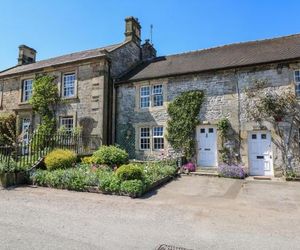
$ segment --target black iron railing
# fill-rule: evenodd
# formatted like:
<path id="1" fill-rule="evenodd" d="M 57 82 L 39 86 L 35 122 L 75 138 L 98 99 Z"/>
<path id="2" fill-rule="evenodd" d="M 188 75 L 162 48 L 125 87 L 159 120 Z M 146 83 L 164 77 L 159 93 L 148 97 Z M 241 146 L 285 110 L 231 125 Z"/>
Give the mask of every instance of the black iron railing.
<path id="1" fill-rule="evenodd" d="M 11 143 L 8 145 L 0 145 L 0 164 L 4 164 L 10 166 L 20 169 L 25 169 L 32 166 L 40 161 L 47 153 L 56 148 L 66 149 L 73 150 L 78 155 L 82 156 L 91 154 L 98 149 L 102 145 L 102 141 L 100 135 L 94 135 L 84 136 L 80 134 L 60 133 L 49 135 L 35 133 L 27 137 L 30 139 L 28 141 L 24 140 L 20 142 Z"/>

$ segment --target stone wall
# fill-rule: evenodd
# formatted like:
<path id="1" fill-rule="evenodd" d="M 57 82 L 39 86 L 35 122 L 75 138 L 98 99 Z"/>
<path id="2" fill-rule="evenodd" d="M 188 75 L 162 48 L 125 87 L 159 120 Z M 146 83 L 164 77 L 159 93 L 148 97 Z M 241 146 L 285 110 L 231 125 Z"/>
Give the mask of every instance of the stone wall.
<path id="1" fill-rule="evenodd" d="M 130 69 L 137 64 L 140 60 L 141 52 L 140 53 L 140 48 L 136 43 L 131 41 L 124 44 L 110 53 L 109 56 L 111 60 L 111 74 L 112 78 L 116 78 L 128 71 Z"/>
<path id="2" fill-rule="evenodd" d="M 248 167 L 248 151 L 247 140 L 249 131 L 255 130 L 257 124 L 246 117 L 248 105 L 252 100 L 248 100 L 245 94 L 245 88 L 251 88 L 256 80 L 267 80 L 269 89 L 281 92 L 290 90 L 294 90 L 293 69 L 300 66 L 297 64 L 288 64 L 279 67 L 276 63 L 267 65 L 231 70 L 223 70 L 206 73 L 193 74 L 132 83 L 122 84 L 117 87 L 116 114 L 116 142 L 121 145 L 130 145 L 131 156 L 138 159 L 147 158 L 149 154 L 155 158 L 161 157 L 159 154 L 172 152 L 171 146 L 167 144 L 164 152 L 147 151 L 140 151 L 138 147 L 138 127 L 149 124 L 165 125 L 168 119 L 168 115 L 166 110 L 168 103 L 181 93 L 190 90 L 203 90 L 205 94 L 205 99 L 198 117 L 202 123 L 216 125 L 219 120 L 225 117 L 229 119 L 232 127 L 232 132 L 235 136 L 234 143 L 237 151 L 236 153 L 244 165 Z M 140 110 L 138 107 L 138 99 L 139 87 L 143 85 L 159 84 L 163 82 L 164 86 L 165 103 L 163 107 L 153 107 L 146 110 Z M 272 145 L 273 149 L 275 175 L 280 175 L 282 164 L 280 154 L 275 145 Z M 271 131 L 274 138 L 274 128 L 269 124 L 265 124 L 266 128 Z M 218 149 L 220 149 L 220 138 L 218 138 Z"/>
<path id="3" fill-rule="evenodd" d="M 28 117 L 29 113 L 31 118 L 33 119 L 31 107 L 28 103 L 21 103 L 21 87 L 23 79 L 34 79 L 36 74 L 47 73 L 47 74 L 56 76 L 56 81 L 61 94 L 62 77 L 64 73 L 71 72 L 75 72 L 77 80 L 76 83 L 77 89 L 74 97 L 67 99 L 63 99 L 63 103 L 58 107 L 57 114 L 58 120 L 60 116 L 73 116 L 75 119 L 75 126 L 84 126 L 84 131 L 87 135 L 92 134 L 102 135 L 104 142 L 107 136 L 105 128 L 107 120 L 107 109 L 105 106 L 104 108 L 105 98 L 109 98 L 106 92 L 108 83 L 108 75 L 109 67 L 106 59 L 99 59 L 86 62 L 84 62 L 48 69 L 28 74 L 23 74 L 19 76 L 13 77 L 0 81 L 3 85 L 2 100 L 1 98 L 2 107 L 0 113 L 12 112 L 16 112 L 20 118 Z M 32 124 L 35 128 L 39 120 L 36 116 Z"/>

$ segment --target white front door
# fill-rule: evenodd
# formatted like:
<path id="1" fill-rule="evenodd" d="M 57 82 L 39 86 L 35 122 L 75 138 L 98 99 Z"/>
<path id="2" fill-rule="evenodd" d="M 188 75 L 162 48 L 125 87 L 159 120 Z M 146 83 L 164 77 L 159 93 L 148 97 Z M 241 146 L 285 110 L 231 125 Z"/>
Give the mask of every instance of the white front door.
<path id="1" fill-rule="evenodd" d="M 199 166 L 204 167 L 216 167 L 217 165 L 217 138 L 216 127 L 212 126 L 199 126 L 201 127 L 197 127 L 197 143 L 198 149 L 197 162 Z"/>
<path id="2" fill-rule="evenodd" d="M 263 176 L 273 176 L 273 166 L 272 155 L 271 140 L 271 136 L 270 132 L 266 131 L 253 131 L 249 133 L 248 138 L 248 143 L 249 163 L 250 175 Z"/>

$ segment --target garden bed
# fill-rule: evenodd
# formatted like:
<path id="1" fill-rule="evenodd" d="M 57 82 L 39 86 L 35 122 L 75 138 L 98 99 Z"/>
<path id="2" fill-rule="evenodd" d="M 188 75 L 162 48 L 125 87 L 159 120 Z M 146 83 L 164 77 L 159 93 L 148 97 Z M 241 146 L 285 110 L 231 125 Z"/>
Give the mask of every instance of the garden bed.
<path id="1" fill-rule="evenodd" d="M 97 193 L 120 195 L 129 196 L 133 198 L 139 197 L 148 192 L 164 184 L 174 178 L 177 172 L 176 166 L 166 162 L 150 162 L 144 163 L 123 165 L 120 169 L 120 171 L 115 171 L 106 166 L 85 164 L 77 164 L 76 167 L 65 169 L 59 169 L 51 171 L 47 170 L 37 170 L 32 174 L 31 179 L 35 185 L 55 188 Z M 138 175 L 134 171 L 138 170 L 142 173 Z M 128 172 L 129 168 L 131 172 Z"/>

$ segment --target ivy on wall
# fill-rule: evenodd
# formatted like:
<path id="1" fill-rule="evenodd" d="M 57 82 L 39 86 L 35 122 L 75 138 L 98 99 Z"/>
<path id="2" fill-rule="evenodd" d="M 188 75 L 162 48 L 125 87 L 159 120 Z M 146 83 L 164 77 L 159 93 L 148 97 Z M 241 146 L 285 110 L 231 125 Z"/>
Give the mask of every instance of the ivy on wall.
<path id="1" fill-rule="evenodd" d="M 187 158 L 191 158 L 195 153 L 195 129 L 199 122 L 198 116 L 203 102 L 204 96 L 203 92 L 199 90 L 185 92 L 175 98 L 174 101 L 169 104 L 168 109 L 168 113 L 170 117 L 167 123 L 167 138 L 169 142 L 173 149 L 180 152 Z"/>
<path id="2" fill-rule="evenodd" d="M 231 161 L 231 153 L 230 151 L 225 145 L 226 140 L 228 140 L 229 132 L 229 130 L 231 126 L 229 121 L 227 118 L 223 118 L 218 122 L 217 127 L 217 128 L 220 134 L 221 140 L 221 148 L 220 152 L 221 154 L 221 158 L 224 163 L 230 163 Z"/>
<path id="3" fill-rule="evenodd" d="M 43 76 L 39 76 L 34 80 L 33 85 L 33 93 L 31 98 L 29 101 L 32 106 L 33 110 L 38 114 L 39 114 L 42 120 L 39 126 L 39 132 L 43 133 L 47 133 L 49 134 L 55 131 L 56 127 L 56 122 L 55 111 L 57 108 L 57 106 L 60 102 L 60 97 L 59 97 L 57 84 L 55 84 L 55 76 L 44 75 Z"/>

